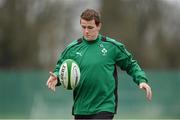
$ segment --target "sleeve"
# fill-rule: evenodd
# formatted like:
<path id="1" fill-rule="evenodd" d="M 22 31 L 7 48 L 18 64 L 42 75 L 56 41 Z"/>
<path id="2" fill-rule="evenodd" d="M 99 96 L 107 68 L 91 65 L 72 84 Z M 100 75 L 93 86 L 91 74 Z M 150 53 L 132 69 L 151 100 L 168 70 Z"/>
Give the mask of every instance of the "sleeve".
<path id="1" fill-rule="evenodd" d="M 57 77 L 58 78 L 58 82 L 56 86 L 60 86 L 61 84 L 59 78 L 59 70 L 61 65 L 66 58 L 67 51 L 67 47 L 62 53 L 63 54 L 60 54 L 55 68 L 53 72 Z"/>
<path id="2" fill-rule="evenodd" d="M 136 60 L 133 59 L 131 54 L 127 51 L 124 45 L 120 44 L 121 45 L 117 45 L 116 50 L 117 57 L 116 58 L 116 63 L 121 69 L 126 71 L 133 79 L 134 82 L 139 85 L 142 82 L 148 82 L 148 80 L 146 76 L 144 71 L 141 69 Z"/>

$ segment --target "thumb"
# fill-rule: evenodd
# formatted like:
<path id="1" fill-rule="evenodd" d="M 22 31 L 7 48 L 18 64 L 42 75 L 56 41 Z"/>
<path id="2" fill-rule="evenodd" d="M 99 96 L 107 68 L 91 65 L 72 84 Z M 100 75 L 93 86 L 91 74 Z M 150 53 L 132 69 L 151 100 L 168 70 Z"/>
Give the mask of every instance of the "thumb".
<path id="1" fill-rule="evenodd" d="M 141 85 L 138 87 L 141 89 L 143 89 L 143 86 Z"/>
<path id="2" fill-rule="evenodd" d="M 144 83 L 141 83 L 139 86 L 140 89 L 144 89 L 145 91 L 146 88 Z"/>
<path id="3" fill-rule="evenodd" d="M 51 72 L 49 72 L 51 76 L 56 77 L 57 77 L 54 73 L 50 71 Z"/>

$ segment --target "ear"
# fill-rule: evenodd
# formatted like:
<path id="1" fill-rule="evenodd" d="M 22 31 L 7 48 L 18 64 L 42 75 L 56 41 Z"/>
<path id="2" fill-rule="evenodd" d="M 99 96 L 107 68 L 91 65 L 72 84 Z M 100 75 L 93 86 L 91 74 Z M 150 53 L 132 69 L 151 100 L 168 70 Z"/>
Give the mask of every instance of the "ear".
<path id="1" fill-rule="evenodd" d="M 98 30 L 100 30 L 102 25 L 102 23 L 99 23 L 98 28 Z"/>

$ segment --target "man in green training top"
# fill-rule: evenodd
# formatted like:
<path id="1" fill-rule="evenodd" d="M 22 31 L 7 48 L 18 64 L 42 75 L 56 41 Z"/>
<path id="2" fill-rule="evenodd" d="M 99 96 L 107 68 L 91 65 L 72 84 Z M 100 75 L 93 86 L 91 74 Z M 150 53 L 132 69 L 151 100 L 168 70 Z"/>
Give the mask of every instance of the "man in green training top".
<path id="1" fill-rule="evenodd" d="M 47 82 L 47 86 L 51 89 L 55 91 L 55 87 L 60 85 L 59 80 L 59 74 L 58 76 L 59 69 L 62 63 L 66 59 L 71 59 L 75 60 L 78 64 L 80 68 L 81 72 L 81 76 L 80 81 L 77 87 L 73 90 L 74 102 L 72 114 L 75 116 L 75 119 L 113 119 L 114 115 L 116 112 L 118 99 L 117 98 L 117 71 L 116 66 L 119 66 L 121 69 L 126 71 L 133 79 L 136 84 L 139 85 L 139 88 L 145 90 L 147 99 L 151 101 L 152 94 L 150 86 L 147 83 L 147 78 L 144 72 L 137 63 L 132 57 L 130 53 L 126 50 L 123 44 L 111 38 L 102 36 L 99 32 L 101 28 L 101 23 L 100 16 L 98 12 L 92 9 L 87 9 L 81 14 L 80 23 L 82 29 L 83 37 L 75 41 L 68 45 L 61 55 L 58 61 L 54 72 L 50 72 L 50 76 Z"/>

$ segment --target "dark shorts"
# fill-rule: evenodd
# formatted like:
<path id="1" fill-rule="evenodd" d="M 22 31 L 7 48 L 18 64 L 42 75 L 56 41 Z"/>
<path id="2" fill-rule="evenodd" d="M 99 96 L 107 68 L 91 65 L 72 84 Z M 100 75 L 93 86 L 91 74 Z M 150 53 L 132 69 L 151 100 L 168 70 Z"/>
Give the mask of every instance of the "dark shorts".
<path id="1" fill-rule="evenodd" d="M 74 119 L 77 120 L 82 120 L 85 119 L 83 120 L 90 119 L 101 119 L 112 120 L 114 116 L 114 113 L 108 112 L 98 112 L 100 113 L 89 115 L 74 115 Z"/>

